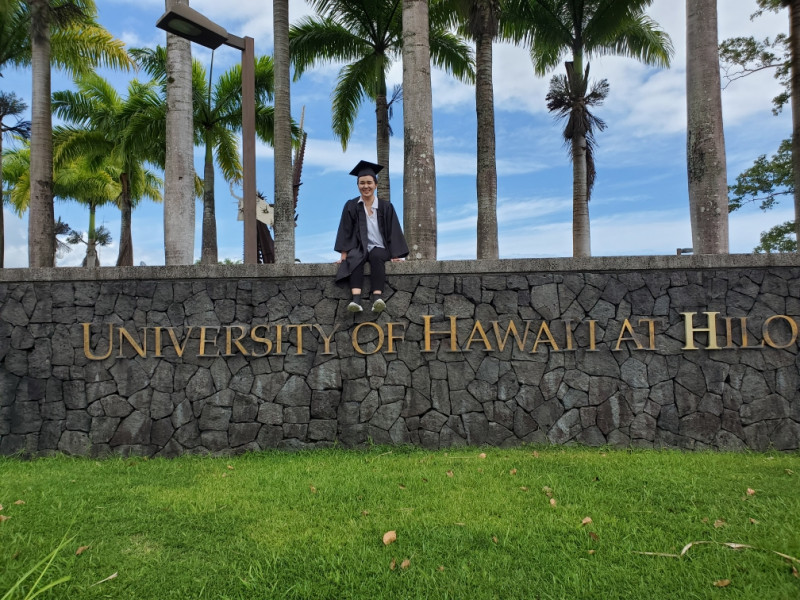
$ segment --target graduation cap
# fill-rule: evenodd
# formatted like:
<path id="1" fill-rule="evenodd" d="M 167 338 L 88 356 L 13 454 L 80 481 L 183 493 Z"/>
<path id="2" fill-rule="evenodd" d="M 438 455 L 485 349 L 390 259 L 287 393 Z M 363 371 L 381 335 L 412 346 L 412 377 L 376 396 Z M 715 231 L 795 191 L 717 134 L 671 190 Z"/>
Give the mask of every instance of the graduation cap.
<path id="1" fill-rule="evenodd" d="M 377 179 L 377 175 L 383 168 L 383 166 L 373 163 L 367 161 L 361 160 L 349 174 L 355 176 L 358 178 L 365 176 L 370 175 Z"/>

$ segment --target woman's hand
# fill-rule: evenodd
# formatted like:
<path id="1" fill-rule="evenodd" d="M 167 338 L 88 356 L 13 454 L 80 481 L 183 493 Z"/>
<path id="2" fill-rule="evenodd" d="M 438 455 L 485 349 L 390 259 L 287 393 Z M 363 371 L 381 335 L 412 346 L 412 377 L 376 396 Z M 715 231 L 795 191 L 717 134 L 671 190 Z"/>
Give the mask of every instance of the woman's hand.
<path id="1" fill-rule="evenodd" d="M 391 258 L 391 262 L 402 262 L 405 260 L 402 258 L 396 257 L 392 257 L 394 258 Z"/>
<path id="2" fill-rule="evenodd" d="M 347 256 L 347 252 L 342 252 L 341 255 L 340 259 L 334 262 L 336 263 L 333 264 L 340 264 L 346 260 Z"/>

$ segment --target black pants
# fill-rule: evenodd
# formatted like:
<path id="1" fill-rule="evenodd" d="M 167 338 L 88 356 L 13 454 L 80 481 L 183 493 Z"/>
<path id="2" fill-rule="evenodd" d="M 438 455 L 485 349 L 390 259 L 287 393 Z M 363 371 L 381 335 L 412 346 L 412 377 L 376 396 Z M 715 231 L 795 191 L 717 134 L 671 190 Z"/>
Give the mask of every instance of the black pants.
<path id="1" fill-rule="evenodd" d="M 388 252 L 385 248 L 376 247 L 369 251 L 364 262 L 354 269 L 350 276 L 349 280 L 351 288 L 363 288 L 364 274 L 364 266 L 367 261 L 370 265 L 371 285 L 371 291 L 383 291 L 386 279 L 385 270 L 385 263 L 391 259 Z"/>

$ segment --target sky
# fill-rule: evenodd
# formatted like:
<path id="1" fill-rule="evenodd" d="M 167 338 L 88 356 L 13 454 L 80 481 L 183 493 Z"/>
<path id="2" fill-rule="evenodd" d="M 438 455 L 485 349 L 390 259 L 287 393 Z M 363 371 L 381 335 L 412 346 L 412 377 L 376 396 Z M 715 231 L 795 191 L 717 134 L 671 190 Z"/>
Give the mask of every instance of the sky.
<path id="1" fill-rule="evenodd" d="M 623 57 L 591 58 L 591 76 L 610 82 L 610 97 L 594 113 L 605 121 L 608 129 L 597 134 L 597 178 L 590 206 L 592 256 L 672 255 L 691 244 L 686 166 L 685 43 L 685 1 L 655 0 L 648 12 L 671 37 L 676 52 L 670 69 L 654 69 Z M 536 77 L 526 48 L 494 44 L 494 84 L 497 146 L 499 247 L 501 259 L 572 256 L 572 167 L 560 133 L 564 127 L 547 112 L 545 98 L 552 73 Z M 292 116 L 297 121 L 304 106 L 308 139 L 297 211 L 296 256 L 301 262 L 334 262 L 338 255 L 332 250 L 343 203 L 358 194 L 354 178 L 347 174 L 359 160 L 376 160 L 374 105 L 363 103 L 346 151 L 331 132 L 331 95 L 341 64 L 309 69 L 291 88 Z M 476 124 L 474 87 L 457 81 L 435 68 L 432 75 L 437 198 L 438 244 L 438 260 L 476 258 Z M 771 155 L 791 132 L 791 112 L 773 116 L 771 100 L 781 89 L 769 71 L 729 84 L 722 93 L 729 184 L 761 154 Z M 163 0 L 97 0 L 100 23 L 130 47 L 165 45 L 165 33 L 154 26 L 166 6 Z M 254 37 L 256 54 L 272 53 L 272 3 L 265 0 L 238 0 L 232 4 L 215 0 L 191 0 L 190 5 L 234 34 Z M 788 30 L 787 10 L 751 19 L 757 0 L 718 0 L 720 41 L 735 36 L 771 37 Z M 747 254 L 758 244 L 760 232 L 794 217 L 790 199 L 766 213 L 751 205 L 730 215 L 730 252 Z M 134 264 L 164 265 L 163 206 L 145 201 L 133 213 Z M 220 259 L 242 259 L 242 223 L 237 220 L 237 204 L 226 182 L 218 175 L 215 187 Z M 5 206 L 6 267 L 27 267 L 27 217 L 19 218 Z M 393 112 L 390 169 L 393 202 L 402 216 L 403 123 L 401 106 Z M 115 264 L 120 227 L 119 212 L 112 207 L 98 210 L 97 222 L 108 227 L 115 242 L 99 251 L 102 266 Z M 257 187 L 273 202 L 273 149 L 259 142 L 257 146 Z M 0 80 L 0 90 L 13 92 L 30 104 L 31 71 L 8 69 Z M 54 212 L 75 229 L 86 231 L 89 212 L 76 204 L 57 201 Z M 214 55 L 215 75 L 240 62 L 240 52 L 222 46 Z M 314 13 L 304 0 L 289 0 L 291 23 Z M 137 73 L 102 72 L 122 92 Z M 58 266 L 78 266 L 86 250 L 79 247 L 58 260 Z M 196 204 L 195 259 L 200 257 L 202 205 Z M 53 91 L 75 87 L 68 76 L 54 72 Z M 402 82 L 402 64 L 397 60 L 389 74 L 389 88 Z M 193 56 L 209 67 L 211 51 L 193 44 Z M 195 149 L 195 166 L 202 174 L 202 150 Z"/>

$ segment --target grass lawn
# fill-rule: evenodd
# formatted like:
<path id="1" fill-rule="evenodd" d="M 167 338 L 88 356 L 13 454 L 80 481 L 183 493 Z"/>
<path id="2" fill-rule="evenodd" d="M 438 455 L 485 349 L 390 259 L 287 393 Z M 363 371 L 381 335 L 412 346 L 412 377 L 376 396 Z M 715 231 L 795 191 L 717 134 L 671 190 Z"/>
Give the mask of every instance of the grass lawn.
<path id="1" fill-rule="evenodd" d="M 472 448 L 436 452 L 386 447 L 359 451 L 336 449 L 296 453 L 268 452 L 231 458 L 186 457 L 174 460 L 49 458 L 30 461 L 0 457 L 0 599 L 24 574 L 68 538 L 37 586 L 70 577 L 38 598 L 186 599 L 355 598 L 549 599 L 553 598 L 646 599 L 752 598 L 797 600 L 800 596 L 800 565 L 773 552 L 800 558 L 800 455 L 619 450 L 551 447 L 506 449 Z M 744 543 L 758 548 L 737 550 L 718 544 L 694 545 L 680 558 L 636 553 L 678 554 L 687 543 L 701 541 Z M 41 567 L 7 598 L 23 598 L 42 571 Z M 385 546 L 383 536 L 395 530 L 397 540 Z"/>

